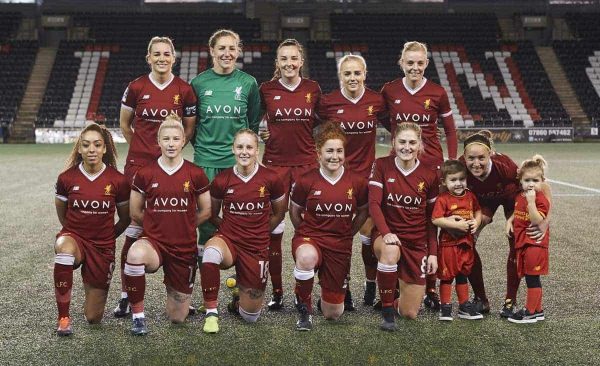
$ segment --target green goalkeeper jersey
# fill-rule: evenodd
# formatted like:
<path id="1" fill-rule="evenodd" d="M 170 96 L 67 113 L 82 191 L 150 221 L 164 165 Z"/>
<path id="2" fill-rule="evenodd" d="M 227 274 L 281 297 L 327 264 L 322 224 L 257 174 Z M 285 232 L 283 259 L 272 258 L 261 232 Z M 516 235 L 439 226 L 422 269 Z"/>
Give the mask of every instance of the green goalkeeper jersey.
<path id="1" fill-rule="evenodd" d="M 235 165 L 235 159 L 232 153 L 233 135 L 242 128 L 250 128 L 257 133 L 260 120 L 260 96 L 256 79 L 243 71 L 236 69 L 231 74 L 223 75 L 215 73 L 212 69 L 208 69 L 197 76 L 190 82 L 198 99 L 196 131 L 194 142 L 194 163 L 202 167 L 227 168 Z"/>

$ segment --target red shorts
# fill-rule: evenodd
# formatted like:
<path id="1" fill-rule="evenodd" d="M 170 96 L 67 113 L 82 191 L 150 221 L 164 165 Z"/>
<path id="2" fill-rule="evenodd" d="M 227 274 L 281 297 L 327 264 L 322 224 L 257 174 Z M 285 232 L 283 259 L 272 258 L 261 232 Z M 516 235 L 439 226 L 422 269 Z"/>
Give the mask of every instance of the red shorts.
<path id="1" fill-rule="evenodd" d="M 159 266 L 162 266 L 164 275 L 163 283 L 177 291 L 186 294 L 192 294 L 197 266 L 197 249 L 195 244 L 192 244 L 193 251 L 188 254 L 177 253 L 163 243 L 147 237 L 142 237 L 139 239 L 144 239 L 148 241 L 156 251 L 159 257 Z"/>
<path id="2" fill-rule="evenodd" d="M 426 281 L 425 281 L 427 266 L 428 249 L 425 245 L 421 248 L 407 245 L 403 245 L 399 247 L 401 256 L 398 262 L 398 275 L 399 279 L 408 284 L 425 285 Z M 371 234 L 372 243 L 371 248 L 374 254 L 374 244 L 376 238 L 381 236 L 381 233 L 374 227 Z"/>
<path id="3" fill-rule="evenodd" d="M 272 165 L 264 164 L 269 168 L 275 171 L 280 177 L 288 194 L 293 183 L 308 172 L 319 167 L 319 165 L 316 161 L 315 163 L 306 165 L 296 166 L 286 166 Z"/>
<path id="4" fill-rule="evenodd" d="M 339 304 L 343 303 L 347 289 L 348 283 L 348 275 L 350 271 L 351 261 L 351 253 L 346 253 L 329 249 L 317 240 L 309 237 L 299 236 L 295 236 L 292 240 L 292 252 L 295 261 L 296 259 L 296 250 L 302 245 L 310 245 L 314 247 L 318 254 L 318 261 L 315 269 L 318 270 L 319 281 L 322 291 L 322 297 L 324 301 L 333 304 Z M 347 244 L 351 247 L 352 243 Z"/>
<path id="5" fill-rule="evenodd" d="M 471 272 L 474 262 L 475 256 L 474 249 L 468 245 L 462 244 L 463 245 L 444 246 L 438 247 L 438 268 L 437 275 L 439 279 L 449 281 L 454 279 L 458 274 L 462 274 L 468 276 Z"/>
<path id="6" fill-rule="evenodd" d="M 65 231 L 61 231 L 56 237 L 67 236 L 71 237 L 76 243 L 81 254 L 81 262 L 73 267 L 76 269 L 81 266 L 81 271 L 83 283 L 99 289 L 108 290 L 115 264 L 115 244 L 104 247 L 95 245 L 88 241 L 73 233 Z"/>
<path id="7" fill-rule="evenodd" d="M 521 278 L 527 275 L 547 275 L 549 266 L 549 253 L 548 248 L 534 245 L 524 245 L 526 246 L 516 249 L 517 274 Z"/>
<path id="8" fill-rule="evenodd" d="M 127 159 L 124 169 L 124 175 L 131 186 L 133 183 L 133 179 L 137 171 L 146 165 L 151 162 L 151 160 L 141 159 L 136 159 L 135 162 L 130 161 L 130 159 Z"/>
<path id="9" fill-rule="evenodd" d="M 217 234 L 214 236 L 222 239 L 227 245 L 232 255 L 236 271 L 236 280 L 240 287 L 245 288 L 258 289 L 264 291 L 268 280 L 269 268 L 269 256 L 268 247 L 262 250 L 257 250 L 251 251 L 241 247 L 227 237 L 221 234 Z"/>

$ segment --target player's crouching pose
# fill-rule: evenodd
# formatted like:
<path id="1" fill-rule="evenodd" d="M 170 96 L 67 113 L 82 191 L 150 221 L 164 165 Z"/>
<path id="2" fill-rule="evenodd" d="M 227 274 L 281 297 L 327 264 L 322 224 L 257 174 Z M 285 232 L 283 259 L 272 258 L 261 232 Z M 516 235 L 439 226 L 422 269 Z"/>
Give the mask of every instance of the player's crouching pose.
<path id="1" fill-rule="evenodd" d="M 269 268 L 269 233 L 283 220 L 287 203 L 285 189 L 276 172 L 262 166 L 258 162 L 259 151 L 258 144 L 258 137 L 252 130 L 243 129 L 235 134 L 232 150 L 236 160 L 234 167 L 224 170 L 215 177 L 210 190 L 212 205 L 211 221 L 217 228 L 216 234 L 206 243 L 201 269 L 201 282 L 205 306 L 207 310 L 203 332 L 216 334 L 219 330 L 218 319 L 218 296 L 220 281 L 220 270 L 229 268 L 235 265 L 240 298 L 235 297 L 230 309 L 237 312 L 245 321 L 253 323 L 259 318 L 264 299 L 264 293 L 268 278 Z M 218 216 L 222 209 L 223 217 Z"/>
<path id="2" fill-rule="evenodd" d="M 166 309 L 168 318 L 175 323 L 182 323 L 187 317 L 196 269 L 196 227 L 210 217 L 209 181 L 202 169 L 183 159 L 182 150 L 185 143 L 184 127 L 176 115 L 169 115 L 161 125 L 158 132 L 158 140 L 162 155 L 155 161 L 141 168 L 134 177 L 130 201 L 131 218 L 137 222 L 142 222 L 144 235 L 132 245 L 128 252 L 125 267 L 125 280 L 133 314 L 133 325 L 131 330 L 134 335 L 143 335 L 148 332 L 144 315 L 145 273 L 155 273 L 162 265 L 167 293 Z"/>
<path id="3" fill-rule="evenodd" d="M 377 278 L 382 307 L 383 322 L 381 328 L 388 331 L 395 330 L 394 292 L 398 280 L 400 280 L 400 296 L 397 309 L 400 315 L 410 319 L 416 319 L 425 291 L 425 275 L 435 273 L 437 269 L 437 231 L 431 220 L 431 214 L 439 189 L 439 180 L 435 171 L 419 162 L 418 156 L 422 149 L 421 129 L 416 123 L 403 122 L 396 127 L 393 139 L 394 155 L 380 158 L 375 161 L 369 183 L 369 212 L 377 228 L 373 249 L 378 260 L 377 270 Z"/>
<path id="4" fill-rule="evenodd" d="M 533 323 L 546 319 L 542 305 L 542 286 L 540 280 L 540 275 L 548 275 L 549 249 L 549 229 L 541 240 L 536 240 L 527 235 L 526 230 L 531 224 L 538 225 L 547 217 L 551 204 L 541 188 L 544 181 L 546 162 L 541 155 L 536 155 L 522 163 L 518 173 L 522 191 L 516 196 L 513 216 L 507 221 L 506 230 L 509 236 L 514 231 L 517 271 L 519 278 L 525 277 L 527 286 L 526 306 L 511 316 L 508 321 L 515 323 Z"/>
<path id="5" fill-rule="evenodd" d="M 75 145 L 67 162 L 65 171 L 59 175 L 56 187 L 56 196 L 55 203 L 58 217 L 63 229 L 58 233 L 55 245 L 54 284 L 59 319 L 57 333 L 60 337 L 72 334 L 72 327 L 69 311 L 74 269 L 80 266 L 85 290 L 84 314 L 88 323 L 99 323 L 103 315 L 109 287 L 114 267 L 115 247 L 115 240 L 129 224 L 129 186 L 125 177 L 116 170 L 116 150 L 109 131 L 93 122 L 83 129 Z M 119 220 L 115 225 L 114 218 L 115 210 L 118 214 Z"/>
<path id="6" fill-rule="evenodd" d="M 439 238 L 438 257 L 438 277 L 440 281 L 440 292 L 441 304 L 439 320 L 444 321 L 453 321 L 451 297 L 452 282 L 456 279 L 456 289 L 459 305 L 458 317 L 462 319 L 474 320 L 484 318 L 481 314 L 474 309 L 474 304 L 469 301 L 468 284 L 468 276 L 471 272 L 475 257 L 473 236 L 476 232 L 481 222 L 481 210 L 475 195 L 467 189 L 467 169 L 459 160 L 446 160 L 441 167 L 442 179 L 442 185 L 446 187 L 447 191 L 440 194 L 436 201 L 432 215 L 432 222 L 441 229 Z"/>
<path id="7" fill-rule="evenodd" d="M 343 314 L 347 283 L 347 278 L 350 269 L 353 237 L 364 223 L 368 214 L 368 192 L 366 179 L 344 168 L 344 145 L 346 140 L 343 132 L 338 125 L 330 122 L 325 124 L 316 139 L 317 154 L 320 168 L 311 171 L 299 178 L 294 184 L 290 207 L 290 218 L 296 230 L 292 243 L 292 251 L 295 261 L 294 275 L 296 282 L 297 307 L 300 315 L 296 325 L 296 330 L 305 331 L 312 329 L 312 302 L 311 295 L 314 281 L 315 269 L 318 269 L 320 283 L 322 290 L 321 309 L 325 318 L 335 320 Z"/>

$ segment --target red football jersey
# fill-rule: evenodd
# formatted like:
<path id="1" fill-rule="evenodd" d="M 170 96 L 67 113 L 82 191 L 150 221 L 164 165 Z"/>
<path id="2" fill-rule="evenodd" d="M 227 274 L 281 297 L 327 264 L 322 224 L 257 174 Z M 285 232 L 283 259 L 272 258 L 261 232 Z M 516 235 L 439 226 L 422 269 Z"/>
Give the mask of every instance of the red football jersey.
<path id="1" fill-rule="evenodd" d="M 454 215 L 457 215 L 466 220 L 473 219 L 475 212 L 479 211 L 480 207 L 476 197 L 472 192 L 466 190 L 462 196 L 456 196 L 447 191 L 440 194 L 437 199 L 432 214 L 432 219 L 447 217 Z M 462 244 L 467 244 L 472 247 L 474 243 L 473 235 L 469 232 L 460 238 L 455 238 L 444 229 L 440 229 L 439 242 L 441 246 L 450 246 Z"/>
<path id="2" fill-rule="evenodd" d="M 518 167 L 508 156 L 498 153 L 494 153 L 491 157 L 491 165 L 489 174 L 483 181 L 475 177 L 469 172 L 467 174 L 467 181 L 468 189 L 476 195 L 481 206 L 486 206 L 486 203 L 501 200 L 513 200 L 520 188 L 520 184 L 517 178 L 517 173 Z M 460 156 L 460 160 L 465 164 L 464 156 Z"/>
<path id="3" fill-rule="evenodd" d="M 304 208 L 304 218 L 294 235 L 310 237 L 317 239 L 324 238 L 323 244 L 342 244 L 352 240 L 352 222 L 357 209 L 368 204 L 368 195 L 367 180 L 348 170 L 344 170 L 342 174 L 334 181 L 325 176 L 319 169 L 315 169 L 300 178 L 294 185 L 291 195 L 291 203 Z M 331 250 L 344 252 L 349 254 L 353 248 L 334 245 Z"/>
<path id="4" fill-rule="evenodd" d="M 266 141 L 263 162 L 270 165 L 295 166 L 310 164 L 316 162 L 316 151 L 313 136 L 313 129 L 315 125 L 316 107 L 321 94 L 321 89 L 317 82 L 307 79 L 301 79 L 300 83 L 292 90 L 277 80 L 268 81 L 260 85 L 260 91 L 262 107 L 265 112 L 264 118 L 267 122 L 270 137 Z"/>
<path id="5" fill-rule="evenodd" d="M 418 161 L 415 167 L 408 171 L 403 171 L 396 163 L 394 155 L 375 159 L 372 172 L 369 182 L 370 213 L 380 233 L 384 235 L 390 232 L 396 234 L 403 243 L 416 247 L 427 247 L 427 226 L 431 219 L 427 214 L 427 204 L 435 202 L 439 189 L 439 180 L 435 171 L 425 166 Z M 382 197 L 381 201 L 377 202 L 377 196 Z"/>
<path id="6" fill-rule="evenodd" d="M 530 238 L 526 233 L 526 229 L 531 223 L 527 207 L 528 205 L 525 195 L 521 193 L 515 197 L 515 204 L 513 226 L 515 241 L 515 248 L 520 248 L 527 244 L 532 245 L 541 246 L 547 248 L 549 245 L 549 240 L 550 232 L 549 228 L 539 244 L 535 239 Z M 545 218 L 550 210 L 550 204 L 548 200 L 542 192 L 536 192 L 536 199 L 535 201 L 538 212 Z"/>
<path id="7" fill-rule="evenodd" d="M 135 175 L 132 189 L 144 195 L 145 203 L 143 222 L 144 235 L 160 242 L 183 253 L 196 251 L 196 215 L 197 207 L 196 200 L 197 196 L 209 190 L 209 181 L 203 169 L 184 159 L 180 166 L 172 170 L 166 169 L 158 159 L 141 168 Z"/>
<path id="8" fill-rule="evenodd" d="M 211 197 L 222 201 L 223 220 L 218 229 L 219 233 L 224 235 L 243 248 L 251 251 L 267 249 L 269 245 L 269 222 L 272 211 L 271 203 L 285 199 L 285 190 L 282 182 L 276 172 L 258 164 L 255 170 L 248 178 L 240 175 L 235 167 L 224 170 L 217 175 L 211 185 Z"/>
<path id="9" fill-rule="evenodd" d="M 115 240 L 115 234 L 114 230 L 116 206 L 128 205 L 130 189 L 125 176 L 110 166 L 106 166 L 95 175 L 91 175 L 85 171 L 82 164 L 69 169 L 59 175 L 56 185 L 56 197 L 60 200 L 67 203 L 66 220 L 63 230 L 71 232 L 99 246 L 114 246 Z"/>
<path id="10" fill-rule="evenodd" d="M 385 114 L 386 106 L 383 97 L 378 93 L 369 89 L 365 89 L 364 93 L 356 99 L 349 98 L 340 89 L 321 97 L 318 108 L 319 119 L 337 122 L 345 132 L 347 141 L 345 148 L 346 164 L 349 168 L 363 177 L 368 178 L 375 156 L 376 131 L 379 119 Z"/>
<path id="11" fill-rule="evenodd" d="M 157 141 L 157 134 L 160 125 L 169 114 L 175 113 L 180 117 L 196 116 L 196 97 L 191 86 L 182 79 L 176 76 L 164 84 L 158 84 L 148 75 L 137 78 L 129 84 L 122 98 L 122 108 L 128 109 L 134 112 L 134 117 L 132 126 L 134 131 L 127 158 L 128 161 L 157 159 L 161 154 L 160 148 Z"/>
<path id="12" fill-rule="evenodd" d="M 415 122 L 422 128 L 422 139 L 424 146 L 424 151 L 419 158 L 422 164 L 429 166 L 440 166 L 443 162 L 443 152 L 437 134 L 438 120 L 443 117 L 451 116 L 452 112 L 447 94 L 444 88 L 424 78 L 424 81 L 419 88 L 413 90 L 407 86 L 403 78 L 386 83 L 383 87 L 381 92 L 387 104 L 389 115 L 392 135 L 393 137 L 397 124 L 404 122 Z"/>

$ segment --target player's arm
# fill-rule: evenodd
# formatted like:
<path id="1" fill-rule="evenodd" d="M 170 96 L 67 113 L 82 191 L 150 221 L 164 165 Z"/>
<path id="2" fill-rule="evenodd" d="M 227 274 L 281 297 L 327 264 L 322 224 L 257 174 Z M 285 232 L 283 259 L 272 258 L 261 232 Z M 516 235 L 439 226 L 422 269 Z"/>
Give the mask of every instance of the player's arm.
<path id="1" fill-rule="evenodd" d="M 533 239 L 540 240 L 543 238 L 546 233 L 549 226 L 550 220 L 550 210 L 544 219 L 540 223 L 536 225 L 532 223 L 526 230 L 527 235 Z M 552 193 L 550 185 L 545 182 L 542 182 L 541 189 L 544 194 L 547 198 L 550 204 L 552 204 Z"/>
<path id="2" fill-rule="evenodd" d="M 369 183 L 369 213 L 375 225 L 382 235 L 384 243 L 388 245 L 402 245 L 396 234 L 392 233 L 388 226 L 381 208 L 381 203 L 383 199 L 383 189 L 379 182 L 371 181 Z"/>
<path id="3" fill-rule="evenodd" d="M 184 131 L 186 139 L 186 144 L 192 141 L 195 132 L 196 122 L 196 116 L 192 116 L 188 117 L 184 117 L 182 118 L 182 122 L 184 127 Z"/>
<path id="4" fill-rule="evenodd" d="M 248 97 L 248 104 L 247 113 L 249 128 L 253 131 L 258 134 L 259 132 L 259 126 L 261 119 L 261 101 L 258 86 L 255 79 L 251 85 Z"/>
<path id="5" fill-rule="evenodd" d="M 289 207 L 289 213 L 290 219 L 295 229 L 299 227 L 303 220 L 304 207 L 301 206 L 292 201 L 291 200 Z"/>
<path id="6" fill-rule="evenodd" d="M 471 234 L 475 234 L 481 224 L 482 220 L 482 214 L 481 210 L 477 210 L 474 214 L 472 219 L 469 224 L 470 226 Z"/>
<path id="7" fill-rule="evenodd" d="M 278 199 L 271 201 L 271 205 L 272 209 L 271 214 L 269 220 L 269 232 L 273 231 L 283 220 L 285 216 L 287 205 L 287 200 L 285 194 Z"/>
<path id="8" fill-rule="evenodd" d="M 208 190 L 196 196 L 196 203 L 197 207 L 196 214 L 196 226 L 198 226 L 210 219 L 212 213 L 211 208 L 211 198 L 210 193 Z"/>
<path id="9" fill-rule="evenodd" d="M 452 114 L 446 116 L 441 118 L 443 127 L 445 134 L 448 152 L 448 159 L 457 159 L 458 142 L 456 129 L 454 120 Z"/>
<path id="10" fill-rule="evenodd" d="M 544 219 L 543 215 L 539 212 L 536 203 L 536 190 L 528 190 L 525 194 L 527 201 L 527 208 L 529 216 L 530 222 L 534 225 L 539 225 Z"/>
<path id="11" fill-rule="evenodd" d="M 507 218 L 505 226 L 505 233 L 508 238 L 509 238 L 513 237 L 514 233 L 513 220 L 514 222 L 514 213 L 508 218 Z"/>
<path id="12" fill-rule="evenodd" d="M 221 224 L 223 221 L 222 217 L 218 216 L 221 210 L 222 200 L 211 196 L 210 198 L 211 202 L 210 206 L 211 214 L 209 221 L 215 226 L 218 228 Z"/>
<path id="13" fill-rule="evenodd" d="M 129 206 L 130 216 L 133 221 L 137 223 L 143 223 L 144 209 L 144 195 L 137 191 L 132 189 L 130 195 Z"/>
<path id="14" fill-rule="evenodd" d="M 123 203 L 125 204 L 117 205 L 117 213 L 119 220 L 114 224 L 115 237 L 119 237 L 129 225 L 131 221 L 129 209 L 129 204 L 127 201 Z"/>
<path id="15" fill-rule="evenodd" d="M 437 227 L 432 223 L 431 217 L 434 207 L 435 202 L 428 202 L 426 206 L 426 216 L 428 219 L 426 224 L 427 236 L 428 247 L 427 270 L 427 274 L 432 274 L 436 272 L 438 267 L 437 258 L 437 249 L 438 245 L 437 232 Z"/>
<path id="16" fill-rule="evenodd" d="M 120 128 L 128 144 L 131 144 L 131 140 L 134 132 L 132 128 L 132 123 L 134 116 L 134 111 L 131 109 L 122 106 L 120 110 Z"/>
<path id="17" fill-rule="evenodd" d="M 360 207 L 358 208 L 352 222 L 352 236 L 354 236 L 360 229 L 368 217 L 369 216 L 368 205 L 369 204 L 367 204 Z"/>
<path id="18" fill-rule="evenodd" d="M 434 225 L 440 228 L 448 230 L 458 230 L 465 234 L 469 228 L 469 223 L 460 216 L 456 215 L 451 215 L 453 216 L 435 218 L 431 220 Z"/>
<path id="19" fill-rule="evenodd" d="M 55 205 L 58 219 L 59 219 L 60 224 L 64 227 L 66 222 L 67 204 L 67 202 L 65 201 L 60 200 L 59 198 L 55 198 Z"/>

